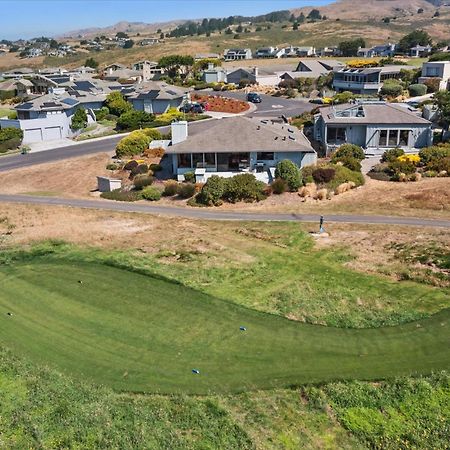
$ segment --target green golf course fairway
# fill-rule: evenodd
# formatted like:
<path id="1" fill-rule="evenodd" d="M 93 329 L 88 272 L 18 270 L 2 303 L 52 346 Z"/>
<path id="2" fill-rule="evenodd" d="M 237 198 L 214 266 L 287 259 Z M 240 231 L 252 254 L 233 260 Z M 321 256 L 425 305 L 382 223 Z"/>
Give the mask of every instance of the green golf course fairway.
<path id="1" fill-rule="evenodd" d="M 35 362 L 55 367 L 71 375 L 124 391 L 197 394 L 224 393 L 328 381 L 338 379 L 381 379 L 410 374 L 424 374 L 443 369 L 450 369 L 450 311 L 446 310 L 428 319 L 396 327 L 360 330 L 331 328 L 294 322 L 283 318 L 254 311 L 209 296 L 168 280 L 94 263 L 38 260 L 0 267 L 0 342 Z M 193 374 L 191 369 L 198 369 L 201 374 Z M 240 326 L 246 327 L 248 331 L 240 331 Z"/>

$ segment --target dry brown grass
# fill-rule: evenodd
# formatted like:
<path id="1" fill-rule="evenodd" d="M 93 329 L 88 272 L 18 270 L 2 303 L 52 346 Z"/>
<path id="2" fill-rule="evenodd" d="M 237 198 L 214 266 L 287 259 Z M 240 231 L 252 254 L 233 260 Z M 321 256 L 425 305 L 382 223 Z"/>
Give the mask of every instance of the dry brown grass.
<path id="1" fill-rule="evenodd" d="M 54 195 L 68 197 L 86 197 L 90 196 L 90 192 L 97 188 L 96 176 L 105 176 L 111 173 L 105 169 L 110 157 L 107 153 L 70 159 L 52 163 L 14 170 L 1 175 L 1 181 L 0 192 L 9 194 L 18 193 L 43 193 L 47 195 Z"/>

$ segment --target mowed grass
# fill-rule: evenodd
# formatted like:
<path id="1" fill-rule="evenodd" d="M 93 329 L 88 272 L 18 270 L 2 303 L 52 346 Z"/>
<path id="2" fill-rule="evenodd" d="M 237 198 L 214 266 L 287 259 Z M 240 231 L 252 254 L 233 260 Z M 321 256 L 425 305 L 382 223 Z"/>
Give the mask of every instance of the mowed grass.
<path id="1" fill-rule="evenodd" d="M 0 341 L 19 354 L 25 355 L 35 362 L 48 364 L 74 376 L 106 385 L 118 390 L 159 393 L 183 393 L 192 394 L 225 393 L 322 382 L 339 379 L 383 379 L 402 375 L 423 374 L 450 368 L 450 310 L 445 310 L 428 319 L 399 326 L 375 329 L 341 329 L 293 322 L 281 317 L 250 310 L 157 276 L 146 275 L 101 264 L 36 257 L 28 261 L 5 265 L 0 270 Z M 193 374 L 191 369 L 199 369 L 200 375 Z M 243 325 L 248 331 L 239 331 Z"/>

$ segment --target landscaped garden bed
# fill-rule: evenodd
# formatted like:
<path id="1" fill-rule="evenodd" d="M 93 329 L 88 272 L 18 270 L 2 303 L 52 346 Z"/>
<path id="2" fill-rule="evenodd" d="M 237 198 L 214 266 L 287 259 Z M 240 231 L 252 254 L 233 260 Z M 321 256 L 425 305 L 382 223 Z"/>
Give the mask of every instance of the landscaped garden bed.
<path id="1" fill-rule="evenodd" d="M 238 114 L 247 111 L 250 107 L 248 102 L 238 100 L 230 98 L 220 96 L 208 95 L 204 95 L 195 93 L 191 96 L 192 100 L 201 103 L 206 103 L 208 106 L 207 110 L 212 112 L 216 112 L 233 113 Z"/>

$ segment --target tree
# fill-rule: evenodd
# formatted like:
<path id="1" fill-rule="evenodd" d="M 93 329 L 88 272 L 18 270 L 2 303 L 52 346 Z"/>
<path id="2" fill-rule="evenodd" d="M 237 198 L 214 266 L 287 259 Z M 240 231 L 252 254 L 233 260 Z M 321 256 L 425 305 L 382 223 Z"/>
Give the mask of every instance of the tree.
<path id="1" fill-rule="evenodd" d="M 296 22 L 296 18 L 294 14 L 291 14 L 290 19 L 289 17 L 289 21 L 293 23 Z"/>
<path id="2" fill-rule="evenodd" d="M 86 67 L 90 67 L 94 69 L 97 69 L 99 65 L 99 63 L 93 58 L 91 57 L 86 59 L 85 64 Z"/>
<path id="3" fill-rule="evenodd" d="M 306 21 L 304 20 L 306 19 L 304 14 L 305 13 L 301 12 L 297 20 L 299 24 L 300 22 L 300 24 Z"/>
<path id="4" fill-rule="evenodd" d="M 75 112 L 72 118 L 71 124 L 71 128 L 74 130 L 79 130 L 84 129 L 87 125 L 87 114 L 84 108 L 78 108 Z"/>
<path id="5" fill-rule="evenodd" d="M 106 99 L 105 104 L 109 109 L 111 114 L 119 116 L 128 111 L 132 110 L 132 104 L 128 103 L 122 94 L 117 91 L 109 93 Z"/>
<path id="6" fill-rule="evenodd" d="M 225 31 L 225 34 L 229 35 L 233 34 L 232 30 L 229 28 L 228 27 Z"/>
<path id="7" fill-rule="evenodd" d="M 130 131 L 135 130 L 142 128 L 149 127 L 156 117 L 152 114 L 142 111 L 138 111 L 133 109 L 122 114 L 117 121 L 117 128 L 120 130 L 126 130 Z"/>
<path id="8" fill-rule="evenodd" d="M 365 47 L 366 43 L 364 39 L 362 38 L 358 38 L 353 40 L 345 41 L 339 43 L 339 49 L 345 57 L 353 56 L 357 56 L 358 51 L 360 47 Z"/>
<path id="9" fill-rule="evenodd" d="M 134 45 L 134 41 L 131 39 L 127 39 L 129 40 L 126 40 L 124 45 L 123 48 L 126 49 L 132 48 Z"/>
<path id="10" fill-rule="evenodd" d="M 301 185 L 301 176 L 300 171 L 296 164 L 289 160 L 283 160 L 278 163 L 276 167 L 275 174 L 275 178 L 284 180 L 287 184 L 290 191 L 296 191 Z"/>
<path id="11" fill-rule="evenodd" d="M 448 131 L 450 124 L 450 91 L 440 91 L 434 95 L 434 102 L 438 109 L 439 113 L 440 120 L 440 124 L 444 130 Z"/>
<path id="12" fill-rule="evenodd" d="M 240 25 L 236 28 L 236 32 L 238 33 L 242 33 L 243 32 L 243 28 L 241 24 L 238 24 Z"/>
<path id="13" fill-rule="evenodd" d="M 293 30 L 296 31 L 299 29 L 299 25 L 296 21 L 293 25 Z"/>
<path id="14" fill-rule="evenodd" d="M 315 21 L 317 20 L 321 20 L 322 18 L 322 17 L 319 10 L 318 9 L 314 9 L 312 10 L 311 10 L 307 17 L 307 19 Z"/>
<path id="15" fill-rule="evenodd" d="M 123 32 L 117 32 L 116 34 L 116 38 L 119 39 L 128 39 L 128 37 L 129 37 L 127 33 Z"/>
<path id="16" fill-rule="evenodd" d="M 178 55 L 171 55 L 162 57 L 159 61 L 158 65 L 163 68 L 167 69 L 169 77 L 174 78 L 180 74 L 182 68 L 184 68 L 186 72 L 190 72 L 194 63 L 194 58 L 190 56 Z"/>
<path id="17" fill-rule="evenodd" d="M 408 53 L 412 47 L 419 45 L 425 46 L 427 45 L 431 45 L 432 39 L 430 35 L 426 31 L 419 29 L 420 30 L 415 30 L 410 33 L 406 35 L 399 41 L 398 48 L 399 52 Z"/>

